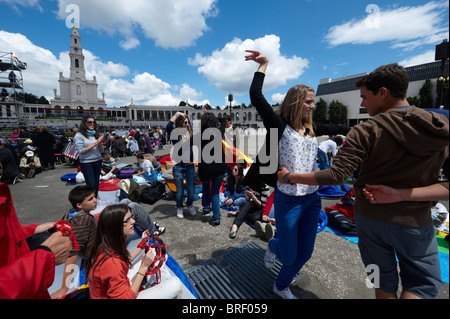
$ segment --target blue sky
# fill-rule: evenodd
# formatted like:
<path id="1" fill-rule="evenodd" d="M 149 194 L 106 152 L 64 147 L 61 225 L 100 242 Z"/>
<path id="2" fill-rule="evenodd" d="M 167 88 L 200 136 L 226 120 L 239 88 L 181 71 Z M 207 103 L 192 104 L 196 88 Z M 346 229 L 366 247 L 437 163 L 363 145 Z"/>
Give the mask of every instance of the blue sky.
<path id="1" fill-rule="evenodd" d="M 302 82 L 317 89 L 320 79 L 341 77 L 371 71 L 380 65 L 396 62 L 406 66 L 434 61 L 434 50 L 436 45 L 449 38 L 449 1 L 410 1 L 298 0 L 266 1 L 218 0 L 115 0 L 111 1 L 91 0 L 0 0 L 0 51 L 17 52 L 18 58 L 29 65 L 23 74 L 25 91 L 52 99 L 54 89 L 59 89 L 58 81 L 59 71 L 69 76 L 69 50 L 71 29 L 66 26 L 66 19 L 77 12 L 69 10 L 74 3 L 79 10 L 79 26 L 88 80 L 95 74 L 99 85 L 99 96 L 104 92 L 108 106 L 127 106 L 133 97 L 134 104 L 149 105 L 177 105 L 181 99 L 192 104 L 222 106 L 228 105 L 227 94 L 232 93 L 236 104 L 249 104 L 248 90 L 257 64 L 244 61 L 245 49 L 258 49 L 270 58 L 264 90 L 267 99 L 273 103 L 281 102 L 289 87 Z"/>

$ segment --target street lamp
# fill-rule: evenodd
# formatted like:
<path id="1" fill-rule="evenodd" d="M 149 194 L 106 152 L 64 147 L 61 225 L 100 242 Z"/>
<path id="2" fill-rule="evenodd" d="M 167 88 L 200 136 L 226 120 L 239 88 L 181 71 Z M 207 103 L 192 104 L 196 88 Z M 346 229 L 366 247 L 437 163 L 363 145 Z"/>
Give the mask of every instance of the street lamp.
<path id="1" fill-rule="evenodd" d="M 438 91 L 441 91 L 437 94 L 439 94 L 438 98 L 439 100 L 437 107 L 442 108 L 443 108 L 444 101 L 443 96 L 445 89 L 445 82 L 449 83 L 448 82 L 449 80 L 449 76 L 445 77 L 442 76 L 437 79 L 438 84 Z"/>
<path id="2" fill-rule="evenodd" d="M 230 102 L 230 106 L 229 108 L 230 112 L 229 112 L 230 114 L 230 118 L 231 116 L 231 110 L 233 98 L 233 95 L 230 93 L 228 96 L 228 101 Z"/>

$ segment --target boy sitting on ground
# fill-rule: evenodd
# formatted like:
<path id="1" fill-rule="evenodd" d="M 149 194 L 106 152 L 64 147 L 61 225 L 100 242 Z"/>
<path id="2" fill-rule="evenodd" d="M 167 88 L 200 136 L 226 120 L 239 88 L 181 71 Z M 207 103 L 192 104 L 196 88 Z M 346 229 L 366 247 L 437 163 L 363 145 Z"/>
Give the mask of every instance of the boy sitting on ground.
<path id="1" fill-rule="evenodd" d="M 111 153 L 108 151 L 106 150 L 102 152 L 103 159 L 102 164 L 101 175 L 104 176 L 108 175 L 108 173 L 111 178 L 112 176 L 112 175 L 117 173 L 118 170 L 117 169 L 115 165 L 115 159 L 111 157 Z"/>
<path id="2" fill-rule="evenodd" d="M 139 172 L 133 175 L 133 177 L 136 176 L 141 175 L 148 180 L 153 183 L 157 180 L 157 175 L 152 164 L 150 160 L 144 158 L 144 155 L 141 153 L 136 155 L 138 162 L 139 168 Z"/>
<path id="3" fill-rule="evenodd" d="M 93 187 L 86 185 L 80 185 L 71 190 L 68 197 L 73 207 L 64 215 L 62 219 L 68 221 L 72 226 L 72 231 L 79 246 L 78 250 L 72 250 L 68 258 L 65 263 L 62 284 L 61 288 L 50 296 L 53 298 L 59 298 L 67 293 L 69 279 L 75 264 L 78 256 L 85 260 L 88 256 L 89 250 L 96 236 L 97 224 L 96 219 L 89 213 L 97 208 L 97 199 L 95 196 L 95 191 Z"/>

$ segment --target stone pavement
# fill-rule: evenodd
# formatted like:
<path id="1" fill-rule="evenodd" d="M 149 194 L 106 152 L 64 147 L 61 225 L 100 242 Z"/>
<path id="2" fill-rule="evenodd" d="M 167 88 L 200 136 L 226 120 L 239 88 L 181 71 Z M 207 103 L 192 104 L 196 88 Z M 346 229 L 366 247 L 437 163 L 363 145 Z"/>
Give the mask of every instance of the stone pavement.
<path id="1" fill-rule="evenodd" d="M 253 241 L 265 248 L 267 243 L 256 236 L 254 230 L 244 223 L 241 227 L 235 239 L 230 239 L 228 235 L 233 219 L 227 216 L 223 210 L 221 226 L 213 227 L 208 223 L 209 217 L 198 214 L 194 217 L 190 216 L 186 208 L 184 220 L 176 217 L 176 208 L 174 199 L 159 200 L 155 205 L 142 204 L 153 219 L 168 230 L 160 237 L 165 241 L 167 250 L 178 263 L 184 271 L 188 270 L 222 254 L 229 249 L 240 246 L 248 241 Z M 366 288 L 364 268 L 360 258 L 357 245 L 326 230 L 318 233 L 313 256 L 301 270 L 302 276 L 291 285 L 292 292 L 299 298 L 306 299 L 374 299 L 374 290 Z M 69 173 L 75 173 L 76 169 L 60 164 L 55 169 L 38 174 L 34 179 L 26 179 L 20 183 L 10 186 L 14 204 L 19 221 L 23 224 L 39 223 L 59 220 L 70 207 L 68 199 L 68 192 L 75 186 L 66 186 L 66 182 L 61 182 L 60 177 Z M 449 287 L 446 283 L 438 299 L 449 299 Z M 136 163 L 135 157 L 123 157 L 117 163 Z M 337 200 L 322 200 L 322 207 L 333 206 Z M 169 154 L 170 145 L 161 150 L 156 151 L 156 155 Z M 197 200 L 193 203 L 197 209 L 201 209 L 201 200 Z M 448 209 L 448 201 L 443 203 Z"/>

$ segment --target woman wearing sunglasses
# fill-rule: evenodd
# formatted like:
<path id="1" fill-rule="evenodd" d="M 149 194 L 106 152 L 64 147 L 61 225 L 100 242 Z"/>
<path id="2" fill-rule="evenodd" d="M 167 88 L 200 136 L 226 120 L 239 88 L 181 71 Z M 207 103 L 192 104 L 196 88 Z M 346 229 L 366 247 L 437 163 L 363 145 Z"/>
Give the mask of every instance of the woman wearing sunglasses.
<path id="1" fill-rule="evenodd" d="M 80 168 L 86 182 L 86 184 L 92 186 L 95 190 L 95 195 L 98 195 L 99 182 L 102 164 L 102 157 L 101 152 L 104 148 L 103 141 L 105 136 L 99 132 L 98 133 L 96 121 L 93 117 L 88 116 L 83 118 L 79 127 L 79 132 L 75 135 L 74 140 L 75 146 L 79 152 L 80 164 Z"/>
<path id="2" fill-rule="evenodd" d="M 190 216 L 196 216 L 196 210 L 193 205 L 194 197 L 195 167 L 193 159 L 192 146 L 192 132 L 188 116 L 178 111 L 169 121 L 166 128 L 167 133 L 172 142 L 173 146 L 172 150 L 171 150 L 172 162 L 167 165 L 168 170 L 173 167 L 173 173 L 176 189 L 175 196 L 177 208 L 177 218 L 184 218 L 183 209 L 183 202 L 184 188 L 187 192 L 187 196 L 186 205 L 189 209 Z"/>

